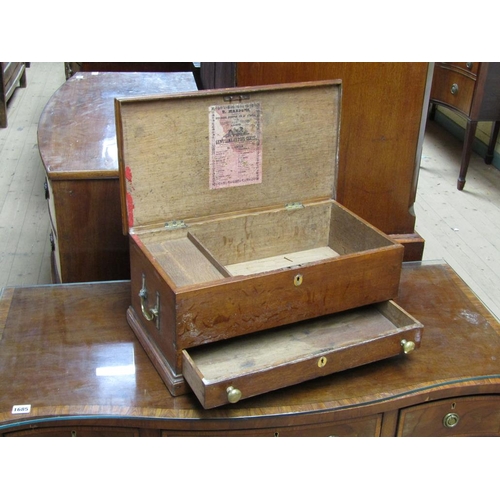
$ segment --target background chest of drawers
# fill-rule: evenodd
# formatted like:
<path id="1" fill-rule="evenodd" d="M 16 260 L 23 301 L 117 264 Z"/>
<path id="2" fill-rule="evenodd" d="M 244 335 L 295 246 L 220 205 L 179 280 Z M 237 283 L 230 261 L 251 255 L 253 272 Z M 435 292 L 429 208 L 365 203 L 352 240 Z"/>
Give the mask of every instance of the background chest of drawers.
<path id="1" fill-rule="evenodd" d="M 500 63 L 488 62 L 451 62 L 435 64 L 430 98 L 431 104 L 431 120 L 434 116 L 436 104 L 445 106 L 463 116 L 467 121 L 460 171 L 457 183 L 457 189 L 462 190 L 465 184 L 467 171 L 478 122 L 482 121 L 493 122 L 490 140 L 485 158 L 486 163 L 491 163 L 500 127 Z"/>

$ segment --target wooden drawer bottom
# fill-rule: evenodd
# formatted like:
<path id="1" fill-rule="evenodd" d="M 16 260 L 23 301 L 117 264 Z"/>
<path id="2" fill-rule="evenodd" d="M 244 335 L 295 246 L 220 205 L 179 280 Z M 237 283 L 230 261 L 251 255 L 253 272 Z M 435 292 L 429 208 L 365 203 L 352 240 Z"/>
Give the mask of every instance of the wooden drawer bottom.
<path id="1" fill-rule="evenodd" d="M 402 436 L 436 437 L 445 436 L 500 436 L 500 396 L 479 396 L 475 397 L 464 397 L 444 400 L 420 405 L 401 410 L 397 435 Z"/>

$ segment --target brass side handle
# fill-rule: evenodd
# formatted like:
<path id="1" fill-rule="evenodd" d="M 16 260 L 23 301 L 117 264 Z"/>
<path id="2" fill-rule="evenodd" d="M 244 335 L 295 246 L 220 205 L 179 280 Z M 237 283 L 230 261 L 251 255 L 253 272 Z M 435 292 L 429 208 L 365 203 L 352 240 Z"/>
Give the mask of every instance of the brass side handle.
<path id="1" fill-rule="evenodd" d="M 449 413 L 445 415 L 443 419 L 443 423 L 444 427 L 448 428 L 452 428 L 456 426 L 458 423 L 460 419 L 459 415 L 456 413 Z"/>
<path id="2" fill-rule="evenodd" d="M 159 295 L 157 292 L 157 297 L 156 306 L 149 308 L 148 303 L 148 292 L 146 286 L 146 279 L 144 273 L 142 276 L 142 287 L 139 292 L 139 296 L 141 305 L 141 310 L 144 317 L 147 321 L 152 321 L 156 318 L 156 323 L 157 329 L 159 326 Z"/>
<path id="3" fill-rule="evenodd" d="M 227 388 L 228 403 L 236 403 L 241 399 L 242 395 L 241 391 L 239 389 L 235 388 L 231 386 Z"/>
<path id="4" fill-rule="evenodd" d="M 458 84 L 454 83 L 453 83 L 450 89 L 451 94 L 456 95 L 458 94 L 459 89 Z"/>

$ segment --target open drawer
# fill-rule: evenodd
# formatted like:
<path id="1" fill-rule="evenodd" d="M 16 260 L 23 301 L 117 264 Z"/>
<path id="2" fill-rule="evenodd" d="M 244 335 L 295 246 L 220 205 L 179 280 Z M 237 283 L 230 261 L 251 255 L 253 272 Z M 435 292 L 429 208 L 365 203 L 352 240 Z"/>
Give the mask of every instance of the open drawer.
<path id="1" fill-rule="evenodd" d="M 205 409 L 212 408 L 323 376 L 397 355 L 410 352 L 420 346 L 423 325 L 417 321 L 391 300 L 378 304 L 367 306 L 245 336 L 183 350 L 183 375 Z"/>

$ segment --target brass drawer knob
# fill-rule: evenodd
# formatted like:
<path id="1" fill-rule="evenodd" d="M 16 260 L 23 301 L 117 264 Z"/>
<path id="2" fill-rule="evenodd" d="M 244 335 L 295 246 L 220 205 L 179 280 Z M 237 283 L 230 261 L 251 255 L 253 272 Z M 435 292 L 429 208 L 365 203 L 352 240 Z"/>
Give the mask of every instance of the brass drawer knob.
<path id="1" fill-rule="evenodd" d="M 450 90 L 451 94 L 456 95 L 458 94 L 459 89 L 458 84 L 454 83 L 453 83 Z"/>
<path id="2" fill-rule="evenodd" d="M 408 341 L 404 339 L 402 340 L 401 341 L 401 345 L 405 354 L 407 354 L 411 352 L 415 349 L 415 343 L 412 341 Z"/>
<path id="3" fill-rule="evenodd" d="M 237 403 L 241 398 L 242 394 L 240 390 L 235 388 L 231 386 L 227 388 L 228 402 L 231 403 Z"/>
<path id="4" fill-rule="evenodd" d="M 452 428 L 456 426 L 458 423 L 460 419 L 459 415 L 455 413 L 447 413 L 443 419 L 443 423 L 444 427 L 448 428 Z"/>

